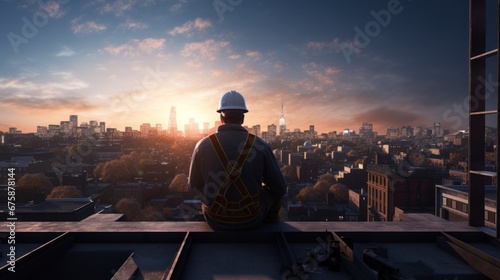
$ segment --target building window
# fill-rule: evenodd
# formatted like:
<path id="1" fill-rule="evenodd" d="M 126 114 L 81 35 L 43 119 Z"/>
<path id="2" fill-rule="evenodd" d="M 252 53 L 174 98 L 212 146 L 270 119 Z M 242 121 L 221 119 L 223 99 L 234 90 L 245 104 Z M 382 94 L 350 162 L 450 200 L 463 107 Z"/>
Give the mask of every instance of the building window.
<path id="1" fill-rule="evenodd" d="M 464 203 L 462 203 L 461 207 L 461 211 L 464 213 L 468 213 L 468 204 Z"/>
<path id="2" fill-rule="evenodd" d="M 496 222 L 496 213 L 495 213 L 491 211 L 485 210 L 485 220 L 489 222 L 494 223 Z"/>

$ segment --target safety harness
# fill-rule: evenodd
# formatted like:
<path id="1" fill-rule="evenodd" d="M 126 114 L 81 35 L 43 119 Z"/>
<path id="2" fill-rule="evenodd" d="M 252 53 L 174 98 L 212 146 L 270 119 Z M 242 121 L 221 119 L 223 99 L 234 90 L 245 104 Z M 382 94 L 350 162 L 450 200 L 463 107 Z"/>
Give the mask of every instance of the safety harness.
<path id="1" fill-rule="evenodd" d="M 209 206 L 202 204 L 203 211 L 212 219 L 225 223 L 242 223 L 252 221 L 259 213 L 260 200 L 259 195 L 251 196 L 245 184 L 240 177 L 243 167 L 256 139 L 255 135 L 248 133 L 244 146 L 235 163 L 231 164 L 219 141 L 216 134 L 209 135 L 209 139 L 217 156 L 225 171 L 226 175 L 218 190 L 216 195 L 211 205 Z M 229 202 L 226 196 L 230 186 L 235 186 L 241 196 L 240 202 Z"/>

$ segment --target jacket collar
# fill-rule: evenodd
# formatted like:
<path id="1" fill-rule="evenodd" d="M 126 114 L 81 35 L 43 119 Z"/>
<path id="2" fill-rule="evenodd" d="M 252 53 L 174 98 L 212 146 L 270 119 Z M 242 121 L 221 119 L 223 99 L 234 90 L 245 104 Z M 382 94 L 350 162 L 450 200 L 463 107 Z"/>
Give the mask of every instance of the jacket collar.
<path id="1" fill-rule="evenodd" d="M 247 131 L 244 127 L 238 124 L 222 124 L 217 128 L 217 132 L 233 130 L 242 131 Z"/>

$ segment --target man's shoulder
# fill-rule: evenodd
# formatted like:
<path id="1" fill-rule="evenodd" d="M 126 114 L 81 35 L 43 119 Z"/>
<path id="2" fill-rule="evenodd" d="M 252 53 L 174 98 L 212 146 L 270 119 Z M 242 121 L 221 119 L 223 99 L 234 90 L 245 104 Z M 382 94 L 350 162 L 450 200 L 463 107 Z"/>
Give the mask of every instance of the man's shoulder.
<path id="1" fill-rule="evenodd" d="M 198 141 L 195 147 L 195 150 L 197 150 L 208 145 L 210 145 L 210 138 L 209 140 L 210 135 L 204 137 Z"/>

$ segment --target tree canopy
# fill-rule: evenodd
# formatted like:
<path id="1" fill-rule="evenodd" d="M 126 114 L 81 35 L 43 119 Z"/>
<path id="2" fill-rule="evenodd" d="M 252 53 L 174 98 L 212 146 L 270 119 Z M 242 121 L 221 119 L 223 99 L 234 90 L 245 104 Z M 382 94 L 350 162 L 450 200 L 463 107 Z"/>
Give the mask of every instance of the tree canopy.
<path id="1" fill-rule="evenodd" d="M 132 198 L 121 198 L 117 203 L 115 207 L 116 212 L 123 213 L 128 221 L 138 221 L 142 219 L 141 207 L 139 203 L 136 199 Z"/>
<path id="2" fill-rule="evenodd" d="M 38 195 L 42 195 L 45 197 L 51 192 L 53 187 L 49 179 L 42 173 L 38 173 L 34 174 L 26 174 L 21 177 L 18 181 L 16 185 L 16 198 L 17 202 L 21 202 L 25 203 L 35 199 L 34 198 Z"/>
<path id="3" fill-rule="evenodd" d="M 79 198 L 83 197 L 83 196 L 80 190 L 79 190 L 74 186 L 58 186 L 53 188 L 51 192 L 47 197 L 48 198 Z"/>
<path id="4" fill-rule="evenodd" d="M 188 177 L 186 174 L 182 173 L 176 175 L 170 184 L 168 188 L 171 193 L 183 193 L 188 192 Z"/>

